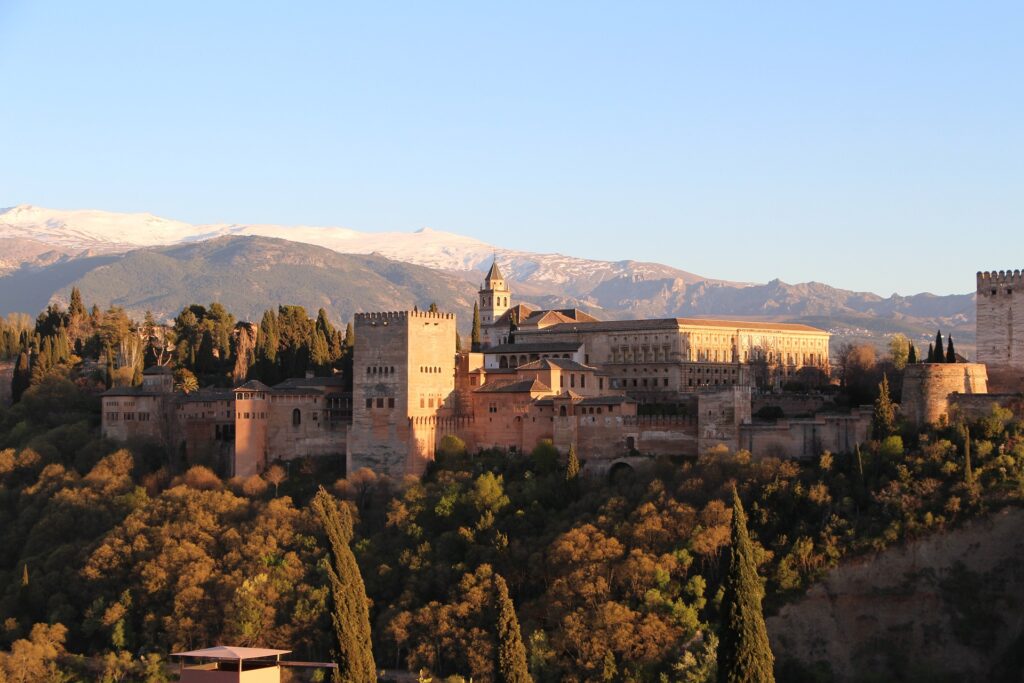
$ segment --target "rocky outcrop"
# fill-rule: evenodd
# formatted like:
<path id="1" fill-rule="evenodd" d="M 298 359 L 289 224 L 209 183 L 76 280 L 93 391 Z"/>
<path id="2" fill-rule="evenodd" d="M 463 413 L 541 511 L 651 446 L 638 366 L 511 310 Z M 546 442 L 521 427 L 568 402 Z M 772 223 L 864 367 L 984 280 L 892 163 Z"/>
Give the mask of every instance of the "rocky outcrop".
<path id="1" fill-rule="evenodd" d="M 767 622 L 777 662 L 795 661 L 804 669 L 830 669 L 835 681 L 1001 681 L 1024 682 L 1024 522 L 1024 509 L 1007 509 L 951 532 L 934 535 L 837 568 L 796 602 L 786 605 Z"/>

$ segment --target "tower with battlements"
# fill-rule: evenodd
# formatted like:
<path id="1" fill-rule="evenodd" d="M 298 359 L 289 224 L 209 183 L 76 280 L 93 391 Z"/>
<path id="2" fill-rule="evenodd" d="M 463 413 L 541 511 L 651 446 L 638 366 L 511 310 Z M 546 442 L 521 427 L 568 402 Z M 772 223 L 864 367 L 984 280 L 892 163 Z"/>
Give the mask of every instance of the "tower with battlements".
<path id="1" fill-rule="evenodd" d="M 421 474 L 434 453 L 434 419 L 449 412 L 455 390 L 456 322 L 454 314 L 411 311 L 356 314 L 354 321 L 355 339 L 353 378 L 353 419 L 348 441 L 347 468 L 350 473 L 366 466 L 377 473 L 397 477 L 409 474 Z"/>
<path id="2" fill-rule="evenodd" d="M 994 391 L 1017 391 L 1024 386 L 1024 300 L 1024 278 L 1020 270 L 977 272 L 976 308 L 977 314 L 977 359 L 988 367 L 989 381 Z"/>

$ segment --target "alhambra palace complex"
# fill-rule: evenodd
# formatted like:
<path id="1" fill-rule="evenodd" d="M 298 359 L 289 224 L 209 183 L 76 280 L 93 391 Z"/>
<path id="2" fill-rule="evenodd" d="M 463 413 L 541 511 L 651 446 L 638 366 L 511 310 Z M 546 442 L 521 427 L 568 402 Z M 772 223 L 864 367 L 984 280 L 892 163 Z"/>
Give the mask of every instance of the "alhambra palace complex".
<path id="1" fill-rule="evenodd" d="M 823 451 L 846 452 L 870 437 L 871 407 L 766 423 L 751 420 L 761 395 L 753 388 L 777 388 L 790 378 L 820 376 L 829 371 L 829 333 L 803 325 L 692 319 L 600 321 L 579 310 L 537 310 L 513 302 L 511 290 L 495 262 L 480 289 L 481 344 L 471 352 L 457 352 L 455 315 L 447 313 L 409 311 L 356 314 L 353 391 L 346 391 L 340 377 L 291 379 L 272 387 L 251 380 L 233 389 L 206 389 L 188 394 L 175 392 L 169 368 L 147 368 L 141 387 L 112 389 L 103 395 L 102 430 L 110 439 L 156 439 L 183 457 L 224 458 L 233 476 L 255 475 L 273 461 L 309 456 L 346 456 L 349 473 L 363 467 L 395 477 L 421 474 L 445 435 L 458 436 L 471 452 L 494 447 L 525 454 L 547 438 L 564 454 L 573 446 L 590 475 L 643 465 L 654 456 L 694 456 L 718 445 L 748 450 L 755 456 L 816 457 Z M 1010 403 L 1024 384 L 1024 311 L 1014 316 L 1014 301 L 1022 296 L 1020 270 L 977 274 L 977 363 L 917 364 L 906 367 L 901 410 L 915 424 L 933 423 L 952 410 L 985 411 L 993 401 Z M 638 415 L 639 404 L 674 404 L 674 415 Z"/>

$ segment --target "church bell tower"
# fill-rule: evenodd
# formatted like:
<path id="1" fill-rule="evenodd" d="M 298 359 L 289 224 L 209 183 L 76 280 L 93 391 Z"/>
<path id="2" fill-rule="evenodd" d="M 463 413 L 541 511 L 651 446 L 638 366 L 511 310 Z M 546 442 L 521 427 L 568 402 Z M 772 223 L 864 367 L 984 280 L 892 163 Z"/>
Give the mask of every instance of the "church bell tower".
<path id="1" fill-rule="evenodd" d="M 511 293 L 495 259 L 479 292 L 479 306 L 482 325 L 491 325 L 503 315 L 510 307 Z"/>

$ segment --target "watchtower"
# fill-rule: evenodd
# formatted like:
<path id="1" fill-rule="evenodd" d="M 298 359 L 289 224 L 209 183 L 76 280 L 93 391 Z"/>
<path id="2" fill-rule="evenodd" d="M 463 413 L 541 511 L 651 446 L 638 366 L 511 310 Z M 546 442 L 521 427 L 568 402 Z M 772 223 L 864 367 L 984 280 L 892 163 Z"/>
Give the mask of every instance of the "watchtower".
<path id="1" fill-rule="evenodd" d="M 400 311 L 356 314 L 354 321 L 355 339 L 353 374 L 353 423 L 349 434 L 347 466 L 349 473 L 365 466 L 379 473 L 398 477 L 408 474 L 421 474 L 434 452 L 433 438 L 430 432 L 431 421 L 444 413 L 455 390 L 456 320 L 453 314 L 435 312 Z"/>
<path id="2" fill-rule="evenodd" d="M 1021 270 L 977 272 L 976 309 L 977 359 L 988 366 L 991 383 L 998 386 L 998 390 L 1019 390 L 1024 371 L 1024 301 L 1019 301 L 1024 295 L 1024 277 Z M 1016 307 L 1023 307 L 1019 314 Z"/>

